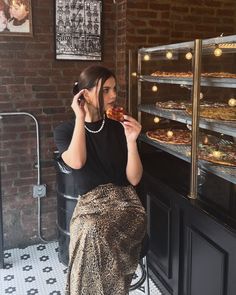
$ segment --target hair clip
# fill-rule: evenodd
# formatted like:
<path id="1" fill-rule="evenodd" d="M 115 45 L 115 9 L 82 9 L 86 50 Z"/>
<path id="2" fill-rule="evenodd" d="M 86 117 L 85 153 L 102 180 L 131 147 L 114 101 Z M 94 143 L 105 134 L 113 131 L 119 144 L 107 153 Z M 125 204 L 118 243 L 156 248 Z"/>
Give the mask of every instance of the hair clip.
<path id="1" fill-rule="evenodd" d="M 79 91 L 78 86 L 79 82 L 78 81 L 74 82 L 74 83 L 72 91 L 73 95 L 76 95 Z"/>

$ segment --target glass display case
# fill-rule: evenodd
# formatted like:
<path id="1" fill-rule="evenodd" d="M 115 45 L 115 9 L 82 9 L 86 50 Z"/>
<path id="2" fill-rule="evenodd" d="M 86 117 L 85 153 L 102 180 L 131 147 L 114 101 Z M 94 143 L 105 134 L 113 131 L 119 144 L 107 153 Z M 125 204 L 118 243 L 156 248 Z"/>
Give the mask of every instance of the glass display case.
<path id="1" fill-rule="evenodd" d="M 137 77 L 138 117 L 143 126 L 143 132 L 140 136 L 140 141 L 162 150 L 191 164 L 191 176 L 189 197 L 193 199 L 197 198 L 205 179 L 206 173 L 212 174 L 230 183 L 234 194 L 236 181 L 236 61 L 236 35 L 209 39 L 138 49 Z"/>

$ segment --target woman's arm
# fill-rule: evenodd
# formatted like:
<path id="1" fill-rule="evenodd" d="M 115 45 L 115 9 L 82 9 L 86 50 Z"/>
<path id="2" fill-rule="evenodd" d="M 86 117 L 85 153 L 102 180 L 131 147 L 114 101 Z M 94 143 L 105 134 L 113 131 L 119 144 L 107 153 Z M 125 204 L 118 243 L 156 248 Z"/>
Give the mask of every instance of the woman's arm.
<path id="1" fill-rule="evenodd" d="M 140 182 L 142 176 L 143 170 L 143 168 L 139 154 L 137 144 L 137 138 L 141 130 L 141 125 L 133 118 L 129 116 L 125 115 L 124 117 L 126 121 L 122 122 L 125 130 L 125 134 L 127 142 L 128 156 L 126 170 L 126 175 L 128 180 L 131 184 L 135 186 L 136 185 Z"/>
<path id="2" fill-rule="evenodd" d="M 86 144 L 85 131 L 84 124 L 85 116 L 84 103 L 83 101 L 79 103 L 78 101 L 79 97 L 83 94 L 83 90 L 82 89 L 79 93 L 74 96 L 71 106 L 74 112 L 76 117 L 75 121 L 75 125 L 71 141 L 68 148 L 65 152 L 62 153 L 62 158 L 65 163 L 69 166 L 74 169 L 79 169 L 83 167 L 86 161 L 87 157 Z"/>

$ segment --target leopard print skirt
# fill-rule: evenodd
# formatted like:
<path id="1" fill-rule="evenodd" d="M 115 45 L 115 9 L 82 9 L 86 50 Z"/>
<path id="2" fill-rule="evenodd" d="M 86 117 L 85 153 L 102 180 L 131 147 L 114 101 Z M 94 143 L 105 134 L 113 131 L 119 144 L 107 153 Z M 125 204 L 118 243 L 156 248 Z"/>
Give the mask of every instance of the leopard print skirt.
<path id="1" fill-rule="evenodd" d="M 128 294 L 132 276 L 138 265 L 141 243 L 146 231 L 146 213 L 136 193 L 135 189 L 131 186 L 116 186 L 112 184 L 101 185 L 84 195 L 79 199 L 74 211 L 71 221 L 70 228 L 70 241 L 69 252 L 70 256 L 67 277 L 66 290 L 65 295 L 124 295 Z"/>

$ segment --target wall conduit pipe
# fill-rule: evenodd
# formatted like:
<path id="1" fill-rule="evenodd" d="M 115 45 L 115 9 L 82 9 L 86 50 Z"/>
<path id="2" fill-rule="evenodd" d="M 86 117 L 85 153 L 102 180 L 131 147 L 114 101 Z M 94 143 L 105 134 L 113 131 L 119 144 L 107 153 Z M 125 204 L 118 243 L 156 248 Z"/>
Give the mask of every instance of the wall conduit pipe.
<path id="1" fill-rule="evenodd" d="M 5 116 L 16 116 L 20 115 L 24 116 L 28 116 L 33 119 L 34 123 L 35 121 L 36 133 L 36 142 L 37 160 L 37 185 L 40 185 L 41 183 L 41 175 L 40 156 L 40 150 L 39 131 L 39 125 L 37 120 L 35 116 L 34 117 L 31 113 L 25 112 L 2 112 L 4 113 L 0 113 L 0 119 Z M 38 236 L 42 242 L 46 243 L 51 242 L 54 240 L 50 240 L 50 241 L 43 238 L 41 234 L 41 202 L 40 197 L 37 197 L 38 205 L 37 209 L 38 225 Z"/>

